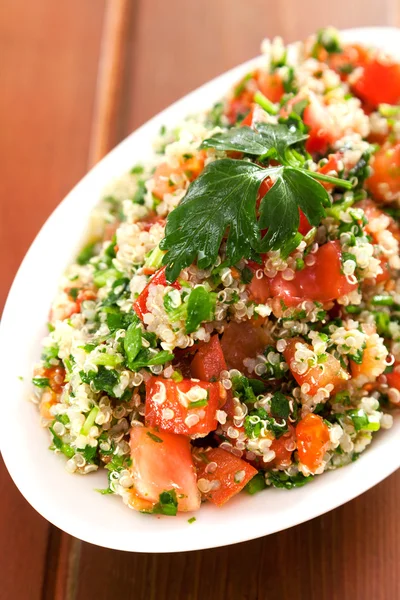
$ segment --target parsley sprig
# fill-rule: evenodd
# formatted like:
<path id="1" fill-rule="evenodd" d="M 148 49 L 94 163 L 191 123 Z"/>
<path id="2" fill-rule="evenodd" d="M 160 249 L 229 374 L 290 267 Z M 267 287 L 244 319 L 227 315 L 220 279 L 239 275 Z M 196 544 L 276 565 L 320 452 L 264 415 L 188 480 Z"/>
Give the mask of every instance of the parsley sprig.
<path id="1" fill-rule="evenodd" d="M 162 261 L 167 266 L 166 275 L 169 282 L 175 281 L 182 269 L 197 261 L 199 269 L 208 269 L 214 265 L 223 239 L 226 235 L 226 258 L 229 265 L 233 265 L 243 258 L 254 259 L 262 252 L 280 249 L 296 235 L 299 225 L 299 208 L 303 211 L 311 225 L 318 226 L 330 202 L 329 193 L 315 179 L 332 183 L 336 186 L 351 189 L 352 184 L 348 181 L 305 170 L 304 165 L 306 160 L 303 143 L 307 136 L 302 132 L 282 123 L 276 124 L 261 123 L 256 125 L 257 131 L 248 127 L 232 128 L 203 141 L 201 147 L 229 151 L 238 151 L 268 165 L 264 167 L 247 159 L 225 158 L 209 163 L 199 176 L 189 187 L 185 196 L 177 207 L 168 217 L 164 238 L 159 247 L 167 251 Z M 269 177 L 272 185 L 261 200 L 260 207 L 256 208 L 258 192 L 262 181 Z M 261 232 L 266 229 L 267 233 L 261 239 Z M 280 164 L 270 165 L 272 159 Z"/>

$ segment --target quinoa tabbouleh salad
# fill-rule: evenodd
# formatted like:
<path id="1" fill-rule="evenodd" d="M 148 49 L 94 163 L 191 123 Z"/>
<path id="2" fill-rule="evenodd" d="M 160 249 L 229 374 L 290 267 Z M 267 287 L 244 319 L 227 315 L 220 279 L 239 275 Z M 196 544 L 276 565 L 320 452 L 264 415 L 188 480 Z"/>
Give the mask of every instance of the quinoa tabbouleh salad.
<path id="1" fill-rule="evenodd" d="M 128 506 L 143 512 L 169 515 L 199 509 L 203 500 L 221 506 L 243 489 L 251 494 L 270 486 L 289 489 L 304 485 L 326 471 L 352 463 L 367 448 L 378 430 L 392 427 L 392 410 L 400 404 L 400 207 L 400 65 L 376 49 L 342 43 L 338 33 L 329 27 L 288 52 L 279 38 L 263 45 L 265 59 L 209 110 L 186 119 L 173 130 L 161 129 L 152 164 L 138 164 L 110 186 L 94 213 L 102 234 L 93 238 L 67 270 L 52 306 L 41 361 L 34 369 L 35 400 L 43 425 L 49 429 L 52 451 L 64 456 L 67 472 L 85 475 L 104 467 L 108 473 L 108 486 L 99 492 L 119 495 Z"/>

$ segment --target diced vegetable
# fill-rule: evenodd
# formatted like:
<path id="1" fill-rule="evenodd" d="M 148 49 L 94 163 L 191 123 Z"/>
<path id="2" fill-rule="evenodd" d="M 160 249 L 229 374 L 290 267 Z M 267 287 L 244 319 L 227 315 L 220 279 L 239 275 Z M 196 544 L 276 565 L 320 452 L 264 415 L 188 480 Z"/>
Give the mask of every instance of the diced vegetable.
<path id="1" fill-rule="evenodd" d="M 146 383 L 146 410 L 145 419 L 147 424 L 153 427 L 158 427 L 164 431 L 187 435 L 200 434 L 204 435 L 216 429 L 217 425 L 216 414 L 217 409 L 225 403 L 226 393 L 221 384 L 187 379 L 177 382 L 159 377 L 151 377 Z"/>
<path id="2" fill-rule="evenodd" d="M 400 193 L 400 144 L 394 145 L 386 145 L 379 149 L 374 156 L 372 162 L 373 174 L 367 179 L 366 184 L 375 199 L 380 202 L 388 202 L 396 199 Z"/>
<path id="3" fill-rule="evenodd" d="M 332 355 L 327 352 L 324 356 L 324 361 L 318 364 L 315 357 L 310 365 L 308 358 L 303 358 L 303 355 L 312 350 L 312 346 L 306 343 L 300 338 L 293 338 L 288 341 L 284 354 L 285 359 L 294 378 L 300 386 L 307 384 L 308 394 L 312 395 L 316 394 L 319 389 L 325 387 L 329 384 L 332 385 L 334 390 L 338 391 L 343 384 L 349 379 L 349 375 L 341 366 L 339 361 Z M 304 371 L 304 364 L 307 368 Z"/>
<path id="4" fill-rule="evenodd" d="M 203 453 L 196 462 L 198 477 L 198 485 L 203 494 L 203 497 L 220 507 L 221 506 L 243 489 L 248 482 L 257 474 L 257 470 L 245 461 L 224 450 L 216 448 Z"/>
<path id="5" fill-rule="evenodd" d="M 320 416 L 312 413 L 310 413 L 300 421 L 296 427 L 297 448 L 300 462 L 306 466 L 312 474 L 315 472 L 321 464 L 325 453 L 329 445 L 330 439 L 328 427 Z"/>
<path id="6" fill-rule="evenodd" d="M 386 58 L 383 60 L 377 56 L 367 61 L 363 66 L 362 71 L 360 75 L 352 86 L 354 93 L 371 106 L 375 107 L 383 103 L 394 105 L 399 103 L 400 99 L 400 64 L 391 62 Z"/>
<path id="7" fill-rule="evenodd" d="M 165 432 L 146 427 L 135 426 L 131 428 L 130 438 L 131 456 L 132 460 L 131 475 L 133 480 L 136 493 L 139 497 L 155 506 L 160 500 L 160 494 L 173 490 L 175 491 L 178 505 L 178 511 L 191 511 L 200 509 L 200 495 L 196 482 L 196 477 L 190 447 L 189 439 L 184 436 Z"/>
<path id="8" fill-rule="evenodd" d="M 255 358 L 258 354 L 262 354 L 270 339 L 265 330 L 258 326 L 254 325 L 248 321 L 238 323 L 231 321 L 225 328 L 224 332 L 221 339 L 221 345 L 222 351 L 229 369 L 236 369 L 242 372 L 247 370 L 243 361 L 247 358 Z"/>
<path id="9" fill-rule="evenodd" d="M 163 267 L 152 277 L 150 281 L 135 301 L 133 307 L 138 316 L 143 320 L 144 314 L 148 313 L 147 305 L 147 301 L 149 294 L 149 289 L 151 285 L 160 285 L 165 286 L 169 285 L 166 279 L 165 272 L 166 268 Z M 173 282 L 175 283 L 171 284 L 173 288 L 178 289 L 182 288 L 178 282 Z"/>
<path id="10" fill-rule="evenodd" d="M 191 363 L 190 368 L 193 377 L 205 381 L 216 381 L 219 379 L 221 371 L 226 370 L 227 367 L 218 335 L 213 335 L 210 339 L 210 341 L 200 346 Z"/>

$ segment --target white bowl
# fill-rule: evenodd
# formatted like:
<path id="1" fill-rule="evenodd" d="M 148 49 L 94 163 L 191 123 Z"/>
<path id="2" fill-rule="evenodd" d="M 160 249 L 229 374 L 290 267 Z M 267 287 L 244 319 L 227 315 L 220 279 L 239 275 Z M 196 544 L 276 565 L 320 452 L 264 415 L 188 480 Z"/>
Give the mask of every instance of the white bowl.
<path id="1" fill-rule="evenodd" d="M 291 490 L 268 489 L 254 496 L 240 494 L 221 509 L 209 504 L 203 505 L 192 524 L 188 523 L 189 514 L 182 514 L 174 518 L 143 515 L 128 509 L 118 497 L 100 495 L 93 489 L 105 487 L 106 476 L 104 471 L 83 478 L 64 471 L 64 460 L 48 450 L 49 442 L 48 431 L 40 428 L 37 410 L 27 399 L 31 392 L 31 367 L 40 355 L 40 341 L 44 334 L 50 302 L 56 292 L 58 279 L 76 254 L 83 239 L 91 211 L 109 180 L 123 173 L 136 162 L 151 156 L 151 143 L 162 125 L 173 125 L 187 115 L 212 105 L 245 73 L 259 62 L 258 57 L 230 71 L 196 90 L 161 113 L 128 137 L 87 174 L 51 215 L 29 250 L 18 272 L 10 292 L 1 322 L 0 357 L 2 380 L 2 399 L 0 412 L 1 444 L 4 460 L 15 483 L 27 500 L 41 515 L 66 532 L 85 541 L 114 549 L 147 552 L 174 552 L 215 547 L 244 541 L 276 532 L 313 518 L 350 500 L 379 482 L 400 466 L 400 417 L 396 417 L 393 429 L 377 434 L 371 447 L 354 463 L 342 469 L 325 474 L 303 488 Z M 400 30 L 391 28 L 368 28 L 345 31 L 346 39 L 378 46 L 394 54 L 400 46 Z"/>

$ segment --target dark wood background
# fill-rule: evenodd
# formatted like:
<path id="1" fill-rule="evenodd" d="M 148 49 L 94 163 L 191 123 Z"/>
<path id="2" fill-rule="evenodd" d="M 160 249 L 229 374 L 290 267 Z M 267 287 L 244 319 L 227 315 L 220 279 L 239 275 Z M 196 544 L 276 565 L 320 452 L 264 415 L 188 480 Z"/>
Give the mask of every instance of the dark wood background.
<path id="1" fill-rule="evenodd" d="M 0 7 L 0 171 L 0 311 L 14 274 L 26 250 L 49 213 L 92 164 L 135 127 L 185 93 L 214 76 L 256 54 L 262 37 L 280 34 L 289 42 L 304 36 L 323 25 L 332 24 L 342 28 L 360 25 L 400 25 L 399 0 L 337 0 L 328 3 L 311 0 L 176 0 L 2 0 Z M 171 555 L 130 554 L 102 549 L 74 539 L 51 526 L 26 503 L 1 464 L 0 477 L 0 598 L 17 600 L 192 599 L 395 600 L 400 598 L 400 471 L 369 492 L 333 512 L 285 532 L 227 548 Z"/>

